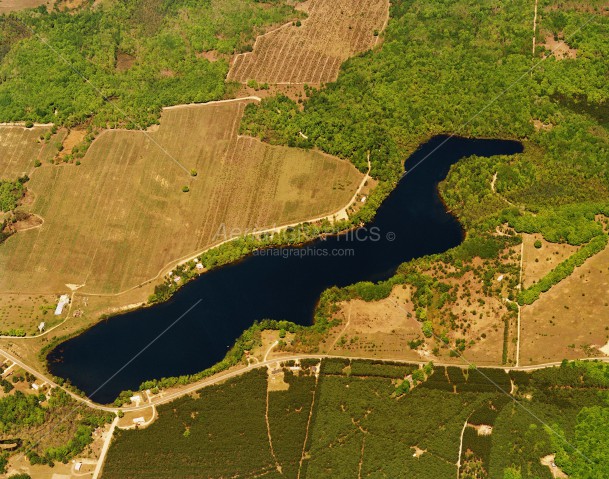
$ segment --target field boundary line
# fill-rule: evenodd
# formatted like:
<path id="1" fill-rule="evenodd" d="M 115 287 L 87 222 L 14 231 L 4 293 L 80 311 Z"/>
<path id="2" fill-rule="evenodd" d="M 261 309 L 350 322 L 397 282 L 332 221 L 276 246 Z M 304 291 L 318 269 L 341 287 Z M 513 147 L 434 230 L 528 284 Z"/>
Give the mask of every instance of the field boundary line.
<path id="1" fill-rule="evenodd" d="M 536 43 L 537 21 L 538 13 L 538 0 L 535 0 L 534 10 L 533 27 L 532 51 L 532 55 L 533 59 L 535 57 Z"/>
<path id="2" fill-rule="evenodd" d="M 516 304 L 518 308 L 517 327 L 517 333 L 516 356 L 516 366 L 519 366 L 520 362 L 520 356 L 521 334 L 521 325 L 522 307 L 517 301 Z M 523 264 L 524 250 L 524 237 L 521 246 L 520 260 L 519 279 L 519 291 L 522 291 Z"/>
<path id="3" fill-rule="evenodd" d="M 386 12 L 385 20 L 380 30 L 379 29 L 379 34 L 376 38 L 374 43 L 373 48 L 377 46 L 381 37 L 381 34 L 385 32 L 389 22 L 390 18 L 390 5 Z"/>
<path id="4" fill-rule="evenodd" d="M 457 469 L 457 479 L 460 479 L 460 474 L 461 462 L 463 443 L 464 434 L 469 422 L 469 420 L 473 412 L 466 418 L 466 419 L 462 429 L 461 431 L 460 440 L 459 453 L 458 460 L 456 465 Z"/>
<path id="5" fill-rule="evenodd" d="M 245 101 L 249 100 L 253 100 L 258 102 L 263 101 L 261 97 L 253 95 L 249 96 L 229 99 L 221 100 L 215 100 L 207 102 L 197 103 L 187 103 L 169 106 L 161 108 L 163 111 L 168 110 L 180 109 L 190 107 L 204 106 L 208 105 L 228 103 Z M 138 130 L 126 130 L 129 131 L 140 131 Z"/>

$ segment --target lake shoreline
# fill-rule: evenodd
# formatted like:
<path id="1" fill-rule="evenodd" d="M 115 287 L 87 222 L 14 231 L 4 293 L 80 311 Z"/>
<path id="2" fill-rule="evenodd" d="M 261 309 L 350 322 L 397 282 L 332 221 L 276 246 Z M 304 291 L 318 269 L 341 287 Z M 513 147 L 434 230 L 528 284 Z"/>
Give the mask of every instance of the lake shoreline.
<path id="1" fill-rule="evenodd" d="M 391 242 L 385 243 L 383 247 L 391 249 L 396 256 L 390 260 L 378 254 L 372 246 L 359 243 L 352 244 L 359 252 L 367 272 L 355 273 L 358 266 L 357 261 L 345 264 L 354 269 L 354 275 L 352 279 L 344 275 L 344 269 L 339 267 L 340 262 L 329 260 L 329 264 L 335 264 L 327 274 L 336 279 L 327 279 L 328 285 L 323 279 L 315 291 L 323 291 L 333 284 L 341 287 L 364 280 L 376 282 L 388 279 L 393 276 L 398 265 L 420 256 L 442 252 L 461 243 L 465 237 L 466 232 L 455 216 L 447 210 L 437 188 L 438 183 L 446 177 L 451 166 L 463 157 L 475 155 L 482 156 L 492 156 L 502 154 L 512 154 L 521 152 L 523 148 L 520 142 L 512 140 L 496 140 L 470 139 L 458 137 L 449 137 L 445 135 L 435 137 L 420 146 L 405 162 L 406 170 L 410 160 L 418 154 L 422 155 L 431 147 L 438 143 L 440 146 L 449 141 L 463 149 L 461 153 L 453 151 L 441 151 L 445 155 L 450 155 L 449 159 L 443 161 L 443 173 L 437 178 L 437 171 L 428 164 L 423 164 L 417 169 L 422 172 L 415 178 L 420 180 L 422 175 L 428 175 L 426 188 L 421 189 L 416 182 L 406 189 L 413 190 L 405 193 L 395 193 L 399 190 L 403 190 L 400 185 L 408 183 L 411 175 L 405 175 L 386 196 L 376 211 L 376 216 L 367 226 L 371 228 L 375 226 L 382 226 L 387 232 L 392 223 L 383 218 L 379 220 L 378 215 L 391 215 L 387 210 L 387 203 L 396 203 L 390 198 L 400 196 L 411 199 L 403 204 L 396 204 L 395 208 L 412 217 L 414 222 L 406 226 L 397 224 L 393 225 L 401 229 L 402 236 L 399 241 L 406 241 L 406 247 L 413 230 L 408 229 L 414 227 L 414 231 L 421 230 L 429 219 L 426 215 L 431 214 L 433 228 L 446 232 L 451 231 L 448 235 L 440 234 L 434 235 L 434 238 L 422 240 L 418 238 L 414 242 L 413 256 L 404 255 L 400 248 Z M 155 321 L 164 322 L 158 316 L 167 316 L 168 308 L 177 303 L 183 302 L 183 297 L 188 296 L 194 288 L 191 284 L 200 284 L 203 288 L 210 287 L 212 292 L 214 288 L 206 278 L 220 278 L 219 283 L 223 281 L 227 274 L 244 269 L 248 271 L 257 268 L 256 264 L 263 264 L 251 250 L 246 256 L 241 256 L 238 260 L 222 267 L 214 268 L 196 277 L 197 281 L 192 281 L 181 286 L 178 291 L 171 295 L 168 301 L 157 304 L 154 308 L 139 308 L 133 311 L 113 316 L 107 320 L 94 325 L 72 339 L 62 341 L 49 352 L 46 358 L 48 370 L 54 375 L 61 377 L 69 377 L 73 374 L 66 374 L 67 369 L 79 376 L 74 368 L 74 364 L 83 361 L 64 362 L 64 356 L 67 350 L 69 357 L 73 357 L 73 351 L 68 351 L 75 344 L 93 338 L 94 344 L 98 344 L 100 332 L 105 327 L 107 331 L 117 329 L 117 323 L 125 324 L 125 317 L 129 321 L 132 317 L 157 316 Z M 270 303 L 262 301 L 255 295 L 246 296 L 251 303 L 260 303 L 258 309 L 252 309 L 263 315 L 265 311 L 276 311 L 276 314 L 251 318 L 256 321 L 269 317 L 279 320 L 285 320 L 300 327 L 309 327 L 314 324 L 313 319 L 320 297 L 318 292 L 313 299 L 310 290 L 307 299 L 296 301 L 293 309 L 283 304 L 279 308 L 273 305 L 274 298 Z M 343 243 L 339 244 L 338 238 L 347 237 L 349 231 L 358 231 L 362 229 L 353 224 L 347 228 L 330 234 L 321 233 L 327 237 L 320 239 L 319 234 L 314 239 L 300 242 L 298 246 L 294 244 L 282 245 L 265 245 L 263 249 L 285 249 L 289 254 L 297 250 L 325 251 L 321 248 L 329 245 L 344 247 Z M 165 368 L 160 367 L 157 375 L 142 373 L 141 381 L 131 380 L 130 385 L 132 389 L 152 377 L 173 377 L 177 374 L 167 374 L 162 370 L 180 370 L 179 361 L 184 365 L 198 363 L 202 366 L 205 362 L 196 352 L 199 348 L 194 342 L 190 349 L 186 347 L 187 352 L 175 350 L 182 356 L 192 355 L 193 362 L 183 358 L 177 361 L 170 367 Z M 206 367 L 187 367 L 183 374 L 190 375 L 199 373 L 220 362 L 226 357 L 226 348 L 223 354 L 215 341 L 209 341 L 208 332 L 201 328 L 200 321 L 188 320 L 194 328 L 200 329 L 200 333 L 205 337 L 206 345 L 216 352 L 205 351 L 211 362 L 207 361 Z M 215 315 L 219 318 L 226 317 L 228 321 L 233 322 L 236 317 L 224 312 L 226 308 L 232 308 L 237 315 L 246 314 L 253 316 L 249 312 L 247 306 L 242 309 L 235 305 L 230 305 L 231 301 L 227 299 L 224 305 L 219 305 L 215 299 L 206 298 L 205 301 L 210 301 L 214 304 L 206 307 L 211 316 Z M 244 324 L 242 318 L 234 322 L 243 324 L 238 335 L 233 336 L 224 329 L 217 339 L 224 338 L 228 344 L 227 349 L 246 333 L 252 325 L 251 320 L 249 325 Z M 296 271 L 300 270 L 313 279 L 314 264 L 324 269 L 326 263 L 320 262 L 315 259 L 306 259 L 312 264 L 306 267 L 290 258 L 287 262 L 292 264 Z M 271 266 L 271 270 L 281 274 L 291 274 L 285 265 L 274 260 L 267 259 L 265 264 Z M 254 276 L 246 274 L 243 281 L 235 284 L 250 284 Z M 277 279 L 268 278 L 269 284 L 274 284 L 279 291 L 285 285 L 272 283 Z M 270 294 L 258 285 L 260 295 L 264 296 Z M 424 203 L 430 211 L 416 210 Z M 95 358 L 89 356 L 87 362 L 98 364 Z M 123 334 L 128 334 L 129 327 L 122 327 Z M 203 314 L 202 321 L 207 320 L 208 314 Z M 88 385 L 79 388 L 87 392 Z M 264 283 L 264 278 L 253 281 Z M 264 277 L 265 269 L 258 271 Z M 113 340 L 123 342 L 123 339 L 117 339 L 115 335 Z M 291 296 L 286 289 L 284 296 Z M 81 385 L 77 379 L 75 383 L 77 387 Z M 342 272 L 333 271 L 335 268 L 343 270 Z M 275 296 L 282 297 L 280 291 Z M 214 328 L 222 328 L 215 323 Z M 276 301 L 288 301 L 283 298 Z M 237 280 L 241 273 L 236 273 Z M 435 247 L 429 243 L 436 242 Z M 374 259 L 379 263 L 377 268 Z M 233 329 L 240 326 L 232 325 Z M 230 337 L 236 338 L 229 342 Z M 120 390 L 128 389 L 121 386 Z M 371 255 L 375 258 L 366 258 Z M 261 249 L 259 245 L 255 250 Z"/>

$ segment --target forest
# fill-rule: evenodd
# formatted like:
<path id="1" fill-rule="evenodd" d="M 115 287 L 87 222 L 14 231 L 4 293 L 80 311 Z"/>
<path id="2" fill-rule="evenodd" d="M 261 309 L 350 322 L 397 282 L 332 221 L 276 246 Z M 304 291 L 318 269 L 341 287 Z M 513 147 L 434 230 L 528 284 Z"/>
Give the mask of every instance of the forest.
<path id="1" fill-rule="evenodd" d="M 16 181 L 0 180 L 0 212 L 9 212 L 13 210 L 17 207 L 19 201 L 25 192 L 24 184 L 27 180 L 27 178 L 22 178 Z"/>
<path id="2" fill-rule="evenodd" d="M 310 97 L 302 106 L 283 96 L 272 97 L 257 105 L 248 105 L 241 130 L 270 142 L 319 149 L 351 160 L 360 170 L 365 171 L 368 152 L 372 163 L 372 175 L 393 185 L 402 174 L 404 159 L 425 139 L 437 134 L 520 139 L 525 145 L 525 153 L 516 156 L 464 160 L 455 165 L 440 190 L 448 207 L 457 214 L 470 233 L 486 231 L 506 221 L 519 232 L 541 232 L 548 241 L 582 244 L 600 233 L 593 213 L 606 210 L 609 202 L 609 142 L 606 128 L 609 87 L 605 79 L 609 32 L 609 18 L 565 5 L 557 9 L 553 1 L 542 2 L 538 44 L 542 45 L 544 34 L 555 33 L 581 52 L 576 59 L 558 61 L 540 46 L 532 59 L 530 42 L 532 27 L 529 2 L 522 0 L 498 4 L 494 2 L 397 0 L 392 2 L 391 16 L 382 47 L 345 62 L 338 81 L 318 91 L 310 90 Z M 491 189 L 492 176 L 497 173 L 496 192 Z"/>
<path id="3" fill-rule="evenodd" d="M 561 366 L 530 372 L 451 367 L 419 366 L 386 362 L 344 359 L 323 359 L 319 379 L 304 370 L 294 373 L 288 369 L 293 363 L 283 365 L 287 390 L 267 391 L 267 373 L 264 367 L 159 408 L 159 420 L 143 431 L 120 431 L 110 450 L 103 478 L 166 477 L 169 471 L 182 477 L 229 476 L 236 472 L 274 478 L 354 478 L 361 469 L 362 477 L 383 477 L 433 479 L 456 476 L 460 434 L 466 422 L 460 477 L 500 479 L 552 478 L 551 470 L 540 462 L 541 458 L 558 451 L 555 462 L 574 478 L 606 478 L 606 439 L 601 426 L 607 418 L 606 389 L 609 385 L 609 365 L 592 362 L 564 362 Z M 396 383 L 405 376 L 413 376 L 421 371 L 421 383 L 409 391 L 396 395 Z M 490 427 L 491 435 L 478 435 L 475 427 Z M 573 450 L 583 448 L 591 462 L 585 461 Z M 268 405 L 268 431 L 264 420 Z M 269 434 L 274 448 L 271 453 Z"/>
<path id="4" fill-rule="evenodd" d="M 356 298 L 372 301 L 387 297 L 396 283 L 413 285 L 423 302 L 413 299 L 425 337 L 435 337 L 434 352 L 450 347 L 452 355 L 459 355 L 471 342 L 453 343 L 451 337 L 468 331 L 472 319 L 455 317 L 451 309 L 456 297 L 470 302 L 477 293 L 482 302 L 504 297 L 521 305 L 529 305 L 607 245 L 607 216 L 609 212 L 609 87 L 606 81 L 609 23 L 604 2 L 571 3 L 548 0 L 539 2 L 535 52 L 531 50 L 533 12 L 530 2 L 396 0 L 391 4 L 391 17 L 380 47 L 345 62 L 337 81 L 318 90 L 307 88 L 309 99 L 297 102 L 280 95 L 265 99 L 258 105 L 248 105 L 240 131 L 272 143 L 322 150 L 350 160 L 362 171 L 367 171 L 366 157 L 370 155 L 373 176 L 381 182 L 371 197 L 378 205 L 404 174 L 417 175 L 416 167 L 404 170 L 404 160 L 423 142 L 435 135 L 516 139 L 524 144 L 524 152 L 513 156 L 471 157 L 457 162 L 439 188 L 444 203 L 465 227 L 465 240 L 460 246 L 442 255 L 416 260 L 399 268 L 396 277 L 379 284 L 361 284 L 339 290 L 334 288 L 323 294 L 315 317 L 327 325 L 339 301 Z M 514 247 L 522 242 L 519 233 L 539 233 L 549 242 L 582 246 L 579 250 L 526 290 L 518 291 Z M 503 363 L 512 361 L 510 333 L 518 308 L 513 302 L 494 313 L 505 325 Z M 314 352 L 320 339 L 316 332 L 300 331 L 294 347 Z M 472 270 L 482 285 L 479 295 L 472 287 L 443 289 Z M 550 37 L 577 51 L 574 58 L 559 59 L 545 44 Z M 509 288 L 495 288 L 492 283 L 499 273 L 509 272 Z M 369 211 L 353 221 L 369 221 Z M 482 266 L 473 266 L 474 258 L 482 258 Z M 416 349 L 425 338 L 410 342 Z"/>
<path id="5" fill-rule="evenodd" d="M 52 466 L 56 461 L 65 463 L 82 452 L 84 448 L 92 442 L 92 431 L 112 421 L 112 415 L 92 410 L 79 410 L 74 400 L 65 392 L 57 388 L 46 393 L 34 394 L 13 391 L 4 384 L 4 390 L 6 395 L 0 399 L 0 439 L 14 440 L 18 445 L 16 451 L 25 455 L 32 464 L 46 464 Z M 0 456 L 0 474 L 5 472 L 7 456 L 3 452 Z M 71 420 L 64 424 L 67 417 Z M 51 436 L 48 431 L 54 431 Z M 13 378 L 19 379 L 18 375 Z"/>
<path id="6" fill-rule="evenodd" d="M 87 122 L 100 126 L 135 128 L 143 128 L 157 122 L 163 106 L 221 99 L 235 87 L 224 83 L 230 56 L 250 49 L 256 36 L 270 25 L 279 24 L 299 16 L 286 2 L 275 0 L 206 0 L 201 2 L 188 0 L 127 0 L 94 5 L 90 0 L 77 10 L 65 11 L 57 7 L 49 12 L 46 6 L 0 16 L 0 122 L 27 121 L 71 126 Z"/>

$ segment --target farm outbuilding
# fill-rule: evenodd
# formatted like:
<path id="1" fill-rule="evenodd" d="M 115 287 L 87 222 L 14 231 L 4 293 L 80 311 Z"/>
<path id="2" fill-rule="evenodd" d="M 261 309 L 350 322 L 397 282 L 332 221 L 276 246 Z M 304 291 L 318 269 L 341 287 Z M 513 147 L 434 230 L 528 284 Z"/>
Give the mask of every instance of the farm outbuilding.
<path id="1" fill-rule="evenodd" d="M 61 295 L 54 314 L 57 316 L 61 315 L 63 312 L 63 308 L 67 305 L 69 304 L 70 300 L 68 295 L 64 294 L 65 295 Z"/>

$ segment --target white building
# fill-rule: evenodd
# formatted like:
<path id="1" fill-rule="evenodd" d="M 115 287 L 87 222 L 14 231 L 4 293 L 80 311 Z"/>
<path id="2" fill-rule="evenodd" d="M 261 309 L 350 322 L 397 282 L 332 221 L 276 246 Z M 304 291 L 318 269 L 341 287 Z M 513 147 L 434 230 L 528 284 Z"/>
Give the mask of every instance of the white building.
<path id="1" fill-rule="evenodd" d="M 69 295 L 65 294 L 61 295 L 54 314 L 59 317 L 63 312 L 63 308 L 70 303 Z"/>

